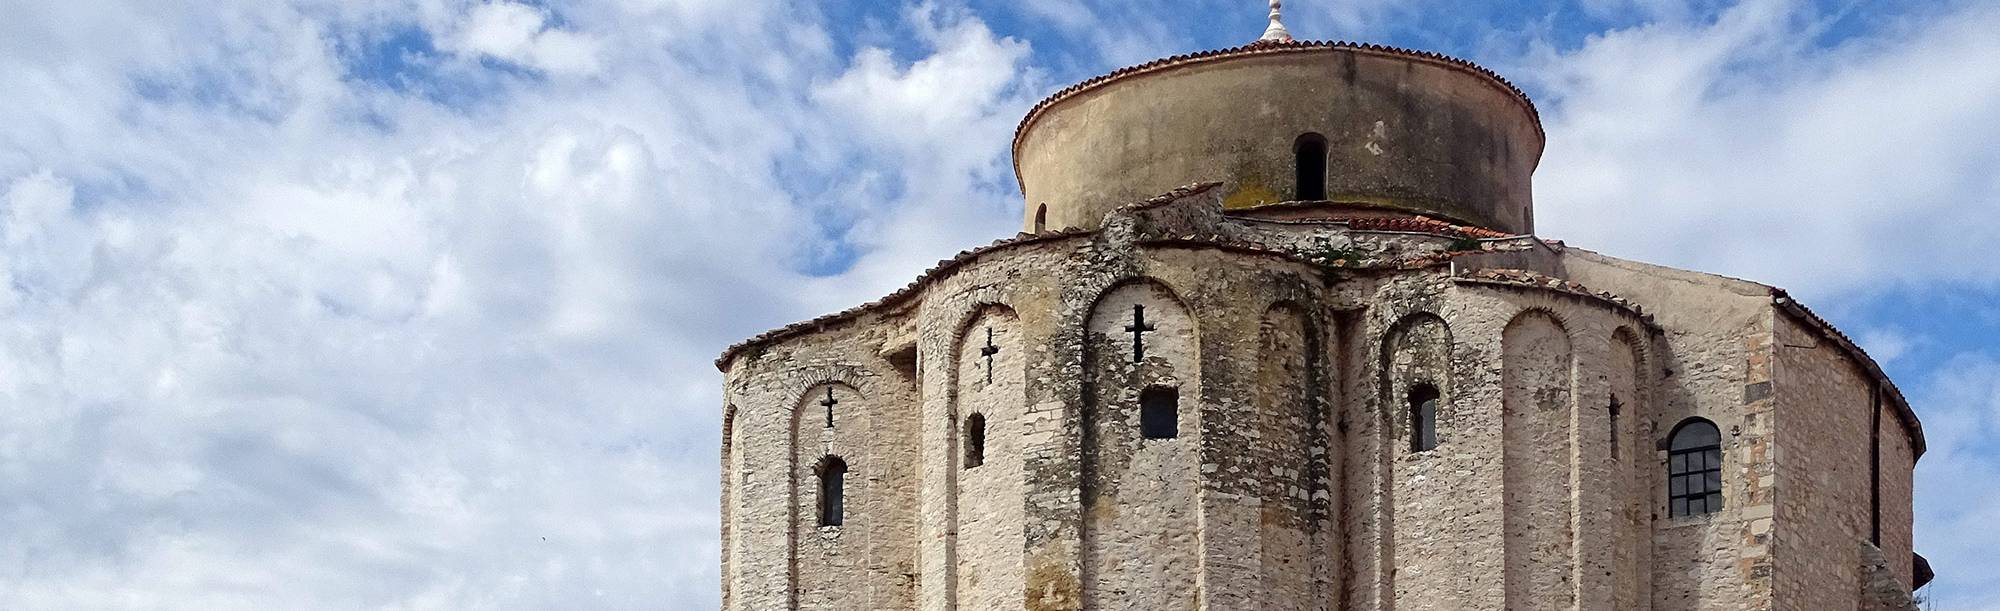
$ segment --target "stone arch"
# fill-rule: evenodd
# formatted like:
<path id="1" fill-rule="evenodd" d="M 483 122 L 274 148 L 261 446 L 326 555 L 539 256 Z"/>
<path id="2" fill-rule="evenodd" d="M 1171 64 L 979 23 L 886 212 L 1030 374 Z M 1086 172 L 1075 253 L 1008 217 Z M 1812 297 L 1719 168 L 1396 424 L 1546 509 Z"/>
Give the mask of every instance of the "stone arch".
<path id="1" fill-rule="evenodd" d="M 1121 329 L 1134 317 L 1130 305 L 1145 305 L 1148 325 L 1157 329 L 1145 334 L 1145 343 L 1168 341 L 1189 351 L 1199 351 L 1199 324 L 1180 292 L 1168 283 L 1157 278 L 1138 276 L 1113 283 L 1101 292 L 1093 302 L 1083 329 L 1086 353 L 1121 352 L 1132 354 L 1123 348 L 1128 342 L 1115 346 L 1093 341 L 1098 336 L 1121 336 L 1129 340 L 1129 332 Z M 1165 335 L 1156 335 L 1163 316 L 1186 319 L 1185 323 L 1168 330 Z M 1195 354 L 1186 359 L 1193 362 Z"/>
<path id="2" fill-rule="evenodd" d="M 1141 277 L 1114 284 L 1098 296 L 1085 318 L 1083 331 L 1085 392 L 1082 408 L 1082 589 L 1085 608 L 1167 608 L 1186 604 L 1189 596 L 1199 596 L 1200 548 L 1195 537 L 1166 537 L 1162 534 L 1198 532 L 1201 483 L 1201 406 L 1200 331 L 1196 317 L 1176 292 L 1156 279 Z M 1141 434 L 1139 400 L 1142 390 L 1158 387 L 1174 388 L 1178 396 L 1177 437 L 1170 439 L 1145 439 Z"/>
<path id="3" fill-rule="evenodd" d="M 1651 490 L 1649 473 L 1639 470 L 1647 454 L 1640 433 L 1640 423 L 1650 416 L 1650 395 L 1644 380 L 1647 360 L 1640 334 L 1631 327 L 1622 325 L 1613 331 L 1605 363 L 1608 395 L 1604 406 L 1607 444 L 1610 448 L 1604 457 L 1610 465 L 1608 483 L 1615 510 L 1610 558 L 1614 566 L 1612 604 L 1619 608 L 1641 607 L 1649 598 L 1650 548 L 1648 500 Z"/>
<path id="4" fill-rule="evenodd" d="M 1607 356 L 1606 373 L 1610 396 L 1606 405 L 1610 444 L 1610 460 L 1621 461 L 1636 454 L 1636 424 L 1644 414 L 1643 406 L 1647 404 L 1642 377 L 1646 364 L 1646 358 L 1638 335 L 1630 326 L 1620 326 L 1613 331 Z"/>
<path id="5" fill-rule="evenodd" d="M 1326 489 L 1329 449 L 1322 425 L 1327 419 L 1318 396 L 1314 365 L 1320 352 L 1318 328 L 1305 308 L 1289 300 L 1272 303 L 1260 318 L 1254 402 L 1258 435 L 1247 452 L 1258 478 L 1260 592 L 1257 599 L 1264 601 L 1268 609 L 1313 609 L 1323 603 L 1316 546 L 1330 493 Z"/>
<path id="6" fill-rule="evenodd" d="M 1413 453 L 1412 438 L 1416 435 L 1408 409 L 1412 393 L 1426 387 L 1435 389 L 1441 394 L 1434 411 L 1435 437 L 1442 444 L 1452 444 L 1459 433 L 1460 420 L 1456 406 L 1456 386 L 1451 367 L 1456 340 L 1454 328 L 1435 311 L 1419 310 L 1403 313 L 1382 334 L 1378 357 L 1378 386 L 1371 444 L 1377 457 L 1355 475 L 1370 480 L 1381 476 L 1382 503 L 1390 509 L 1382 517 L 1389 542 L 1378 551 L 1380 566 L 1395 567 L 1399 558 L 1437 558 L 1446 563 L 1465 554 L 1454 542 L 1433 536 L 1440 529 L 1459 528 L 1457 517 L 1436 510 L 1439 495 L 1480 483 L 1460 474 L 1469 470 L 1449 462 L 1449 468 L 1431 467 L 1448 455 L 1439 452 Z M 1384 596 L 1393 596 L 1396 606 L 1433 606 L 1444 608 L 1473 603 L 1454 596 L 1462 587 L 1464 567 L 1383 576 Z"/>
<path id="7" fill-rule="evenodd" d="M 1015 311 L 1005 304 L 988 302 L 970 308 L 956 326 L 951 349 L 950 386 L 950 472 L 948 586 L 949 597 L 959 608 L 1019 608 L 1025 605 L 1025 531 L 1024 492 L 1027 487 L 1023 449 L 1027 413 L 1026 334 Z M 983 465 L 968 471 L 968 428 L 975 416 L 983 423 Z"/>
<path id="8" fill-rule="evenodd" d="M 790 406 L 789 508 L 791 523 L 790 565 L 794 581 L 792 605 L 822 605 L 858 600 L 852 585 L 867 583 L 866 567 L 841 560 L 865 544 L 870 528 L 880 517 L 868 515 L 876 500 L 865 474 L 875 467 L 848 459 L 864 459 L 870 434 L 867 412 L 870 395 L 849 381 L 852 368 L 838 367 L 804 371 L 796 379 L 805 385 Z M 827 457 L 838 457 L 847 470 L 842 489 L 844 516 L 840 529 L 824 530 L 820 521 L 820 470 Z M 825 401 L 830 395 L 834 402 L 835 427 L 825 427 Z"/>
<path id="9" fill-rule="evenodd" d="M 1390 327 L 1382 343 L 1381 370 L 1384 376 L 1382 407 L 1382 416 L 1393 432 L 1392 437 L 1402 452 L 1409 452 L 1415 432 L 1411 430 L 1412 420 L 1407 412 L 1413 390 L 1427 385 L 1438 393 L 1434 422 L 1449 422 L 1456 413 L 1452 406 L 1451 354 L 1454 346 L 1451 326 L 1435 313 L 1420 311 L 1407 314 Z M 1441 425 L 1435 432 L 1438 443 L 1445 443 L 1452 431 Z"/>
<path id="10" fill-rule="evenodd" d="M 1522 311 L 1509 322 L 1502 334 L 1502 449 L 1505 579 L 1507 606 L 1570 607 L 1574 600 L 1571 569 L 1574 540 L 1571 449 L 1573 445 L 1571 426 L 1574 416 L 1574 351 L 1567 325 L 1556 313 L 1540 308 Z"/>

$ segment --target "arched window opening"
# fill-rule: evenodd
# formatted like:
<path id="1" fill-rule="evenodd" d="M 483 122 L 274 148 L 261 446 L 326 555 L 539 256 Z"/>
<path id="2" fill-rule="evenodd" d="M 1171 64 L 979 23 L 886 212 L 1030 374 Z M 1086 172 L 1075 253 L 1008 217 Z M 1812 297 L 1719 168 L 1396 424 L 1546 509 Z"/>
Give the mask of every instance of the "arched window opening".
<path id="1" fill-rule="evenodd" d="M 1698 418 L 1685 421 L 1676 427 L 1670 436 L 1669 447 L 1669 517 L 1693 516 L 1717 512 L 1721 509 L 1721 450 L 1719 429 L 1711 422 Z"/>
<path id="2" fill-rule="evenodd" d="M 1295 143 L 1295 179 L 1296 191 L 1294 199 L 1301 201 L 1313 201 L 1326 199 L 1327 143 L 1324 137 L 1315 133 L 1307 133 L 1298 137 Z"/>
<path id="3" fill-rule="evenodd" d="M 1045 232 L 1047 217 L 1047 205 L 1044 203 L 1038 206 L 1034 219 L 1034 232 L 1038 234 Z"/>
<path id="4" fill-rule="evenodd" d="M 829 456 L 824 460 L 818 470 L 820 481 L 819 525 L 824 526 L 841 526 L 844 519 L 844 479 L 847 472 L 847 466 L 841 458 Z"/>
<path id="5" fill-rule="evenodd" d="M 1429 384 L 1417 384 L 1410 388 L 1408 395 L 1410 414 L 1411 452 L 1427 452 L 1437 447 L 1436 415 L 1440 394 L 1436 387 Z"/>
<path id="6" fill-rule="evenodd" d="M 1141 432 L 1145 439 L 1172 439 L 1178 436 L 1178 389 L 1170 387 L 1157 386 L 1144 389 L 1139 395 Z"/>
<path id="7" fill-rule="evenodd" d="M 963 442 L 964 446 L 964 467 L 969 469 L 983 465 L 985 455 L 986 419 L 982 414 L 975 413 L 966 418 Z"/>

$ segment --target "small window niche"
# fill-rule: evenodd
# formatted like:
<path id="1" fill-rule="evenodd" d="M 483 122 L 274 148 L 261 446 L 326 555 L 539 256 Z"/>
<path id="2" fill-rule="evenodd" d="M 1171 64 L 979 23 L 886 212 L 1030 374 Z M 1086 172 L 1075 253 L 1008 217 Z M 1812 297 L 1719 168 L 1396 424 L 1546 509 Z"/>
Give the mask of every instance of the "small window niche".
<path id="1" fill-rule="evenodd" d="M 1307 133 L 1298 137 L 1294 144 L 1295 160 L 1295 182 L 1296 190 L 1294 199 L 1300 201 L 1317 201 L 1327 199 L 1326 186 L 1327 158 L 1328 151 L 1326 138 L 1316 133 Z"/>
<path id="2" fill-rule="evenodd" d="M 1039 234 L 1046 232 L 1047 214 L 1047 205 L 1044 203 L 1039 205 L 1034 217 L 1034 233 Z"/>
<path id="3" fill-rule="evenodd" d="M 1142 436 L 1147 439 L 1172 439 L 1178 437 L 1178 389 L 1173 387 L 1155 386 L 1144 389 L 1139 395 L 1140 411 L 1140 425 Z"/>
<path id="4" fill-rule="evenodd" d="M 819 525 L 823 527 L 838 527 L 844 523 L 844 481 L 848 468 L 842 458 L 831 456 L 824 459 L 817 470 L 820 481 L 819 516 Z"/>
<path id="5" fill-rule="evenodd" d="M 1441 396 L 1437 388 L 1429 383 L 1420 383 L 1411 387 L 1408 393 L 1410 424 L 1410 448 L 1413 453 L 1434 450 L 1437 446 L 1437 437 L 1436 422 L 1438 403 Z"/>
<path id="6" fill-rule="evenodd" d="M 1612 395 L 1607 406 L 1608 432 L 1611 459 L 1618 460 L 1621 454 L 1620 446 L 1622 441 L 1619 433 L 1621 412 L 1623 406 L 1618 396 Z"/>
<path id="7" fill-rule="evenodd" d="M 969 469 L 978 467 L 983 465 L 985 456 L 986 432 L 986 418 L 981 414 L 976 413 L 967 417 L 964 424 L 964 468 Z"/>

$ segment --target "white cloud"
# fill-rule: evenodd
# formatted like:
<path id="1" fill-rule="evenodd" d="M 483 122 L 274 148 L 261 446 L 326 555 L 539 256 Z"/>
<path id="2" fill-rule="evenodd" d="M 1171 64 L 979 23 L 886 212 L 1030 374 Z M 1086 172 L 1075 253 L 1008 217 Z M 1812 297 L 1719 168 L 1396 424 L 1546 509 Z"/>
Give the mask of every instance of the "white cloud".
<path id="1" fill-rule="evenodd" d="M 503 0 L 475 6 L 465 17 L 458 30 L 446 38 L 450 47 L 462 53 L 486 56 L 558 74 L 588 75 L 599 71 L 600 43 L 595 37 L 552 27 L 542 9 L 520 3 Z"/>
<path id="2" fill-rule="evenodd" d="M 1955 357 L 1936 369 L 1931 378 L 1922 381 L 1915 399 L 1921 405 L 1929 450 L 1919 463 L 1917 473 L 1917 548 L 1936 568 L 1940 577 L 1928 593 L 1948 609 L 1980 609 L 2000 607 L 2000 575 L 1981 568 L 1990 565 L 1992 550 L 2000 544 L 2000 535 L 1990 526 L 2000 519 L 2000 493 L 1985 483 L 2000 480 L 2000 454 L 1994 451 L 1993 439 L 2000 439 L 2000 361 L 1989 355 L 1969 353 Z"/>
<path id="3" fill-rule="evenodd" d="M 1725 10 L 1714 22 L 1667 21 L 1595 36 L 1577 50 L 1542 52 L 1519 74 L 1539 83 L 1550 141 L 1537 178 L 1538 228 L 1544 235 L 1636 258 L 1762 280 L 1829 297 L 1901 283 L 2000 282 L 1990 267 L 1950 263 L 1985 258 L 1984 224 L 2000 212 L 2000 182 L 1989 169 L 2000 165 L 2000 124 L 1984 119 L 2000 112 L 2000 43 L 2000 6 L 1969 4 L 1822 49 L 1815 46 L 1823 23 L 1807 6 L 1780 0 L 1749 0 Z"/>
<path id="4" fill-rule="evenodd" d="M 921 265 L 1019 230 L 1019 191 L 1012 178 L 1011 134 L 1041 83 L 1039 73 L 1028 67 L 1030 48 L 1022 41 L 997 37 L 983 24 L 924 4 L 906 12 L 906 22 L 933 54 L 904 64 L 880 47 L 862 49 L 844 73 L 815 87 L 812 96 L 830 115 L 851 124 L 851 135 L 889 163 L 926 169 L 920 172 L 887 172 L 860 191 L 840 196 L 861 211 L 846 238 L 868 251 L 849 272 L 817 283 L 816 291 L 836 295 L 847 304 L 873 299 L 908 282 Z M 872 208 L 860 202 L 873 198 L 888 198 Z"/>
<path id="5" fill-rule="evenodd" d="M 1902 330 L 1891 327 L 1864 329 L 1854 334 L 1858 344 L 1864 348 L 1872 358 L 1885 365 L 1891 364 L 1908 354 L 1922 343 L 1922 339 L 1911 335 Z"/>
<path id="6" fill-rule="evenodd" d="M 1025 44 L 995 36 L 969 14 L 928 12 L 910 26 L 930 50 L 911 59 L 836 59 L 817 15 L 760 5 L 643 4 L 551 8 L 421 1 L 326 5 L 249 2 L 177 9 L 158 4 L 21 6 L 0 29 L 0 97 L 20 114 L 0 125 L 0 454 L 0 608 L 713 608 L 716 603 L 715 449 L 720 378 L 709 362 L 725 344 L 778 324 L 848 306 L 886 281 L 811 281 L 793 269 L 823 237 L 814 217 L 831 213 L 865 220 L 852 232 L 867 267 L 899 284 L 974 229 L 932 217 L 891 213 L 919 198 L 952 201 L 974 194 L 999 218 L 1005 134 L 1020 111 Z M 353 62 L 393 31 L 432 31 L 437 51 L 579 78 L 523 78 L 401 50 L 427 87 L 400 90 Z M 811 91 L 843 82 L 886 86 L 923 122 L 902 122 Z M 797 197 L 778 174 L 843 190 L 871 175 L 903 185 L 895 199 Z"/>
<path id="7" fill-rule="evenodd" d="M 910 7 L 891 28 L 915 49 L 867 49 L 845 57 L 814 6 L 696 0 L 554 3 L 373 0 L 362 2 L 16 3 L 0 36 L 0 276 L 0 608 L 714 608 L 719 377 L 708 362 L 723 345 L 768 327 L 850 306 L 901 285 L 931 261 L 1016 229 L 1019 204 L 1006 154 L 1012 127 L 1047 83 L 1030 48 L 950 3 Z M 1839 289 L 1867 272 L 1917 280 L 1987 275 L 1970 265 L 1920 276 L 1901 266 L 1930 252 L 1962 257 L 1984 239 L 1948 199 L 1992 202 L 1992 132 L 1991 10 L 1977 7 L 1844 45 L 1828 58 L 1801 50 L 1790 5 L 1752 4 L 1717 24 L 1684 23 L 1612 33 L 1578 50 L 1537 57 L 1551 89 L 1552 146 L 1542 183 L 1544 234 L 1644 258 Z M 1174 44 L 1164 6 L 1090 9 L 1122 27 L 1090 42 L 1108 64 L 1142 60 Z M 800 262 L 851 249 L 852 268 L 831 279 L 801 275 Z M 1818 205 L 1836 211 L 1769 245 L 1762 239 Z M 413 85 L 364 64 L 373 52 L 403 59 Z M 1796 263 L 1807 248 L 1843 265 L 1828 273 Z M 1353 3 L 1357 25 L 1401 4 Z M 391 44 L 407 30 L 430 36 L 407 50 Z M 1644 236 L 1713 236 L 1698 244 Z"/>

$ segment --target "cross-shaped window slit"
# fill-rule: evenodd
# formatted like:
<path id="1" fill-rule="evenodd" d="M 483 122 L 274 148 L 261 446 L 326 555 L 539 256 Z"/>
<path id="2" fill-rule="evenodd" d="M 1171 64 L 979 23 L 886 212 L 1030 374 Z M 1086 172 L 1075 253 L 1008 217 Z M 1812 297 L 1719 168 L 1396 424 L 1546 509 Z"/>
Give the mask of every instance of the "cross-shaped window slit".
<path id="1" fill-rule="evenodd" d="M 980 351 L 981 356 L 986 360 L 986 381 L 988 384 L 992 383 L 993 375 L 993 358 L 1001 349 L 993 343 L 994 333 L 992 327 L 986 327 L 986 344 Z"/>
<path id="2" fill-rule="evenodd" d="M 1141 363 L 1144 359 L 1144 352 L 1143 333 L 1152 332 L 1158 330 L 1153 325 L 1146 323 L 1144 315 L 1144 306 L 1140 304 L 1133 304 L 1133 324 L 1125 326 L 1125 331 L 1132 333 L 1133 337 L 1133 363 Z"/>

